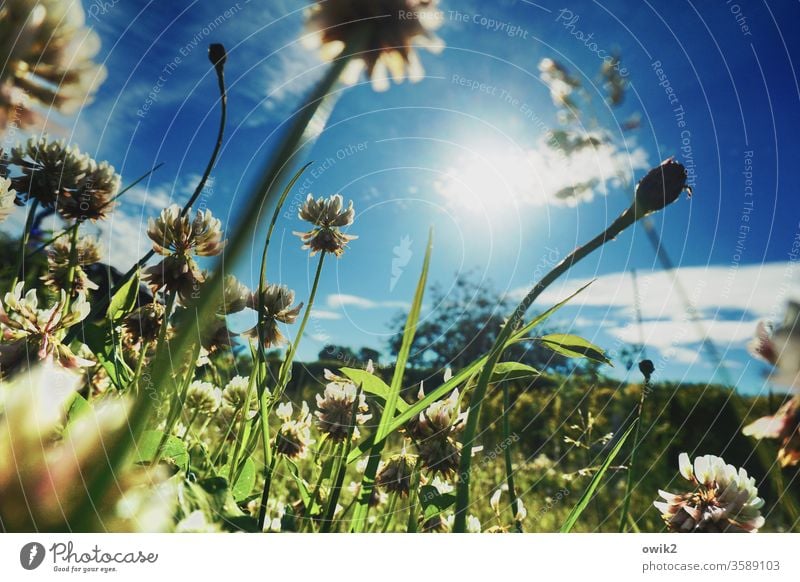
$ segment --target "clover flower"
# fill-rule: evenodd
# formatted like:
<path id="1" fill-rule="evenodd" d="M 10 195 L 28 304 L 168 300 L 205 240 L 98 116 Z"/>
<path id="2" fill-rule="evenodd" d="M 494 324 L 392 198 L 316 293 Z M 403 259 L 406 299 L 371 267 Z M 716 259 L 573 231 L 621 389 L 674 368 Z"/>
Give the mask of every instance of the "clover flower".
<path id="1" fill-rule="evenodd" d="M 20 364 L 32 352 L 41 360 L 53 358 L 66 368 L 88 367 L 94 365 L 92 361 L 75 355 L 68 346 L 61 342 L 61 332 L 85 319 L 89 313 L 91 307 L 86 301 L 83 293 L 79 293 L 68 309 L 66 292 L 62 289 L 59 300 L 49 309 L 39 309 L 36 292 L 33 288 L 23 296 L 24 282 L 19 282 L 13 292 L 5 293 L 4 304 L 0 306 L 0 368 L 5 373 Z"/>
<path id="2" fill-rule="evenodd" d="M 670 157 L 665 160 L 657 167 L 650 170 L 637 185 L 635 199 L 637 211 L 646 214 L 660 210 L 677 200 L 682 192 L 687 191 L 690 197 L 693 189 L 687 185 L 687 173 L 684 166 Z"/>
<path id="3" fill-rule="evenodd" d="M 434 402 L 416 417 L 409 421 L 406 425 L 407 434 L 415 441 L 422 466 L 434 472 L 439 472 L 446 477 L 452 474 L 459 468 L 461 456 L 461 444 L 458 439 L 459 433 L 463 430 L 466 413 L 461 412 L 459 408 L 459 392 L 456 388 L 448 398 Z M 419 396 L 423 396 L 421 387 Z"/>
<path id="4" fill-rule="evenodd" d="M 53 243 L 48 252 L 48 273 L 41 278 L 45 284 L 55 291 L 70 288 L 68 279 L 72 254 L 72 245 L 65 237 L 61 237 Z M 101 254 L 97 241 L 92 237 L 84 237 L 78 241 L 75 252 L 76 264 L 74 268 L 73 295 L 91 290 L 96 290 L 99 286 L 90 280 L 83 267 L 99 262 L 101 258 Z"/>
<path id="5" fill-rule="evenodd" d="M 282 345 L 286 341 L 278 326 L 279 323 L 292 324 L 296 321 L 303 304 L 292 307 L 296 294 L 285 285 L 267 284 L 265 288 L 253 293 L 249 298 L 248 306 L 256 311 L 263 309 L 261 320 L 262 325 L 261 332 L 261 339 L 266 347 Z M 243 333 L 252 338 L 259 339 L 259 327 L 258 325 Z"/>
<path id="6" fill-rule="evenodd" d="M 113 208 L 112 199 L 119 190 L 121 179 L 113 167 L 106 162 L 98 163 L 87 154 L 82 153 L 77 146 L 67 146 L 64 141 L 50 141 L 47 136 L 29 138 L 27 142 L 12 149 L 10 162 L 22 169 L 22 175 L 12 178 L 12 183 L 22 200 L 36 199 L 44 208 L 56 209 L 64 219 L 81 221 L 104 219 Z"/>
<path id="7" fill-rule="evenodd" d="M 404 497 L 408 496 L 411 482 L 411 477 L 416 465 L 416 458 L 407 454 L 404 448 L 401 453 L 393 456 L 388 459 L 377 474 L 376 481 L 378 485 L 384 488 L 389 492 L 394 492 Z"/>
<path id="8" fill-rule="evenodd" d="M 364 44 L 361 51 L 355 55 L 357 65 L 350 70 L 347 81 L 354 82 L 363 68 L 376 90 L 383 91 L 389 88 L 391 79 L 398 83 L 407 78 L 413 82 L 423 79 L 424 71 L 414 50 L 417 46 L 438 54 L 442 49 L 444 44 L 434 33 L 443 20 L 442 13 L 438 9 L 438 0 L 327 0 L 318 3 L 308 11 L 306 26 L 308 33 L 304 40 L 310 48 L 320 48 L 323 59 L 332 60 L 342 53 L 346 44 L 360 37 L 364 37 Z"/>
<path id="9" fill-rule="evenodd" d="M 752 436 L 757 439 L 778 439 L 780 443 L 777 460 L 782 467 L 794 466 L 800 463 L 800 397 L 795 396 L 783 405 L 775 415 L 763 417 L 745 427 L 741 432 L 746 436 Z"/>
<path id="10" fill-rule="evenodd" d="M 155 252 L 165 257 L 161 262 L 144 270 L 144 277 L 149 283 L 154 292 L 164 288 L 171 292 L 177 293 L 181 303 L 187 303 L 205 280 L 205 276 L 194 260 L 193 256 L 217 256 L 223 251 L 224 243 L 220 220 L 214 218 L 209 210 L 197 212 L 193 220 L 187 215 L 181 216 L 181 208 L 174 204 L 162 211 L 158 218 L 149 220 L 147 234 L 152 241 Z"/>
<path id="11" fill-rule="evenodd" d="M 321 197 L 316 201 L 310 193 L 306 201 L 301 207 L 298 214 L 299 218 L 314 225 L 312 230 L 305 232 L 294 232 L 304 243 L 302 248 L 311 251 L 311 257 L 318 252 L 325 252 L 332 253 L 338 257 L 342 255 L 348 243 L 358 237 L 344 234 L 339 229 L 353 224 L 355 214 L 352 201 L 345 210 L 343 206 L 343 198 L 337 194 L 326 199 Z"/>
<path id="12" fill-rule="evenodd" d="M 315 412 L 318 420 L 317 425 L 320 431 L 327 434 L 334 442 L 341 442 L 346 439 L 353 420 L 358 425 L 363 424 L 373 416 L 369 414 L 365 414 L 369 409 L 363 392 L 359 393 L 358 388 L 351 382 L 334 374 L 327 368 L 324 372 L 325 379 L 329 381 L 322 395 L 316 394 L 316 402 L 319 410 Z M 353 419 L 353 411 L 355 405 L 356 409 L 355 419 Z"/>
<path id="13" fill-rule="evenodd" d="M 76 189 L 67 196 L 60 199 L 57 208 L 60 215 L 63 219 L 80 221 L 89 220 L 95 221 L 105 219 L 114 208 L 113 199 L 120 187 L 121 179 L 114 167 L 104 161 L 98 164 L 95 160 L 90 159 L 86 174 L 82 177 Z"/>
<path id="14" fill-rule="evenodd" d="M 12 184 L 11 180 L 0 175 L 0 222 L 5 221 L 14 209 L 16 206 L 15 201 L 17 197 L 16 191 L 12 188 Z"/>
<path id="15" fill-rule="evenodd" d="M 163 319 L 165 312 L 165 306 L 155 301 L 139 307 L 127 315 L 123 320 L 122 326 L 129 339 L 132 344 L 137 344 L 141 341 L 147 343 L 151 343 L 157 339 L 163 323 Z"/>
<path id="16" fill-rule="evenodd" d="M 252 417 L 258 409 L 258 402 L 255 397 L 255 393 L 250 394 L 250 378 L 237 375 L 229 381 L 222 392 L 222 399 L 225 404 L 236 410 L 244 410 L 248 411 L 248 417 Z"/>
<path id="17" fill-rule="evenodd" d="M 756 532 L 765 523 L 759 509 L 764 505 L 764 500 L 758 497 L 758 492 L 754 478 L 749 477 L 745 469 L 726 464 L 722 458 L 712 455 L 698 456 L 692 464 L 687 453 L 682 453 L 679 457 L 679 467 L 681 475 L 692 484 L 693 488 L 688 492 L 675 494 L 659 490 L 659 495 L 664 501 L 657 501 L 653 504 L 660 511 L 667 526 L 673 532 L 710 532 L 714 533 L 737 532 Z"/>
<path id="18" fill-rule="evenodd" d="M 304 400 L 296 418 L 293 417 L 293 405 L 289 402 L 281 404 L 276 407 L 276 415 L 282 422 L 275 437 L 274 446 L 276 452 L 290 458 L 301 458 L 305 456 L 308 446 L 315 442 L 311 437 L 311 415 L 307 404 Z"/>
<path id="19" fill-rule="evenodd" d="M 191 383 L 187 389 L 184 405 L 185 414 L 190 417 L 196 414 L 204 416 L 210 416 L 220 407 L 222 396 L 219 390 L 212 383 L 196 380 Z"/>
<path id="20" fill-rule="evenodd" d="M 97 88 L 106 76 L 106 69 L 92 60 L 98 53 L 100 46 L 99 36 L 85 26 L 85 16 L 80 2 L 66 2 L 62 0 L 6 0 L 0 7 L 0 38 L 4 39 L 0 57 L 4 65 L 0 71 L 0 132 L 9 126 L 24 127 L 44 124 L 45 118 L 35 107 L 50 108 L 68 115 L 90 101 Z"/>
<path id="21" fill-rule="evenodd" d="M 224 279 L 221 305 L 218 308 L 217 313 L 221 315 L 227 315 L 240 312 L 248 306 L 253 293 L 233 275 L 226 275 Z"/>
<path id="22" fill-rule="evenodd" d="M 129 507 L 123 516 L 118 502 L 136 485 L 135 474 L 139 474 L 152 486 L 157 471 L 120 474 L 108 495 L 91 497 L 93 510 L 88 514 L 82 509 L 89 495 L 88 480 L 101 471 L 109 471 L 106 456 L 114 435 L 125 425 L 128 403 L 122 398 L 107 398 L 94 402 L 74 418 L 67 412 L 82 382 L 81 376 L 50 361 L 26 369 L 0 385 L 0 518 L 6 531 L 71 531 L 80 522 L 90 529 L 101 527 L 105 530 L 131 527 L 132 523 L 118 523 L 119 518 L 137 522 L 136 508 Z M 169 516 L 172 509 L 159 506 Z M 87 518 L 99 523 L 86 525 Z"/>

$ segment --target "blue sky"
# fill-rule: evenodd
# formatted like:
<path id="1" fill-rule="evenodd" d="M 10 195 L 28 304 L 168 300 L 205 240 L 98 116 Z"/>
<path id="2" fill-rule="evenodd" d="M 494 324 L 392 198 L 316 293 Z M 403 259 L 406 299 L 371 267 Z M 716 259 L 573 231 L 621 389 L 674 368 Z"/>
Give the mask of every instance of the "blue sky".
<path id="1" fill-rule="evenodd" d="M 448 288 L 458 272 L 475 271 L 500 290 L 517 298 L 547 265 L 594 235 L 629 204 L 632 185 L 612 174 L 638 180 L 649 167 L 672 155 L 696 169 L 695 193 L 653 218 L 705 330 L 724 355 L 729 373 L 744 390 L 761 390 L 765 369 L 743 349 L 759 317 L 778 319 L 797 282 L 791 256 L 800 218 L 795 179 L 800 147 L 793 135 L 800 123 L 800 92 L 792 61 L 800 55 L 790 23 L 797 23 L 800 10 L 795 2 L 572 2 L 487 2 L 442 0 L 444 22 L 438 33 L 447 44 L 442 54 L 421 53 L 426 79 L 377 94 L 365 81 L 346 89 L 310 156 L 315 162 L 289 206 L 309 192 L 322 196 L 338 192 L 353 200 L 358 214 L 350 233 L 360 235 L 342 259 L 329 261 L 321 285 L 317 312 L 299 355 L 310 359 L 326 341 L 385 349 L 389 319 L 411 299 L 421 265 L 427 231 L 433 225 L 435 237 L 431 279 Z M 143 223 L 169 201 L 185 202 L 206 162 L 218 124 L 216 81 L 205 52 L 209 42 L 223 42 L 228 49 L 229 128 L 212 184 L 201 200 L 228 225 L 235 220 L 286 119 L 326 67 L 301 41 L 304 3 L 286 0 L 241 2 L 83 3 L 104 44 L 101 54 L 110 73 L 93 104 L 62 124 L 61 132 L 98 158 L 107 159 L 130 181 L 159 161 L 167 164 L 130 196 L 104 231 L 112 262 L 125 267 L 147 248 Z M 542 308 L 575 290 L 583 279 L 599 278 L 591 290 L 556 318 L 559 329 L 583 335 L 614 352 L 626 342 L 638 341 L 640 330 L 633 324 L 631 268 L 639 275 L 645 342 L 662 378 L 702 381 L 720 378 L 701 350 L 702 334 L 688 322 L 670 275 L 662 272 L 640 226 L 636 227 L 580 265 L 541 299 Z M 598 122 L 611 130 L 615 145 L 570 168 L 547 156 L 542 127 L 557 127 L 556 112 L 536 65 L 545 57 L 556 59 L 582 80 Z M 315 265 L 291 233 L 303 226 L 293 215 L 281 221 L 268 277 L 290 285 L 305 300 Z M 610 110 L 597 83 L 601 60 L 595 49 L 620 52 L 631 83 L 623 106 Z M 594 176 L 600 180 L 590 199 L 566 206 L 552 197 L 554 190 Z M 254 283 L 261 243 L 254 239 L 251 254 L 233 269 L 248 284 Z M 639 111 L 642 127 L 633 135 L 621 131 L 620 123 Z M 745 171 L 752 171 L 752 196 L 746 196 Z"/>

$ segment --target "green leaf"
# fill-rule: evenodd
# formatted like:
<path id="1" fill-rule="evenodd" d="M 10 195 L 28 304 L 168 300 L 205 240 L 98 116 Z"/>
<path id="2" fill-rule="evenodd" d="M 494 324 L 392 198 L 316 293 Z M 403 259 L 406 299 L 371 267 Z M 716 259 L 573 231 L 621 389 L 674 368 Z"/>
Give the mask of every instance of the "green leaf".
<path id="1" fill-rule="evenodd" d="M 531 366 L 517 362 L 501 362 L 495 366 L 491 380 L 491 383 L 497 383 L 505 381 L 522 380 L 539 376 L 540 372 Z"/>
<path id="2" fill-rule="evenodd" d="M 551 350 L 555 352 L 570 358 L 587 358 L 602 363 L 612 365 L 611 360 L 606 357 L 603 349 L 578 336 L 570 334 L 551 334 L 538 338 L 538 341 Z"/>
<path id="3" fill-rule="evenodd" d="M 238 479 L 231 489 L 231 493 L 235 501 L 239 502 L 249 496 L 255 486 L 256 476 L 256 466 L 252 459 L 248 458 L 245 462 Z M 226 464 L 218 471 L 219 475 L 226 476 L 229 472 L 229 468 Z"/>
<path id="4" fill-rule="evenodd" d="M 389 429 L 390 434 L 404 425 L 408 420 L 417 415 L 434 402 L 447 395 L 455 388 L 480 370 L 487 360 L 485 356 L 473 362 L 453 376 L 450 380 L 424 396 L 421 400 L 409 405 L 407 409 L 396 417 L 392 422 Z M 509 340 L 508 345 L 526 340 L 526 335 L 534 328 L 543 322 L 559 309 L 589 286 L 591 282 L 585 285 L 564 300 L 535 318 L 515 333 Z M 375 437 L 371 436 L 352 450 L 348 458 L 348 463 L 356 462 L 367 451 L 372 447 Z"/>
<path id="5" fill-rule="evenodd" d="M 385 399 L 385 405 L 379 421 L 367 466 L 362 477 L 359 498 L 352 517 L 351 531 L 355 533 L 363 532 L 366 525 L 369 508 L 369 502 L 375 483 L 375 479 L 385 438 L 392 432 L 391 425 L 398 407 L 406 366 L 416 332 L 422 307 L 422 303 L 428 275 L 432 251 L 433 233 L 432 228 L 429 236 L 421 273 L 411 307 L 406 322 L 400 349 L 399 349 L 391 384 Z"/>
<path id="6" fill-rule="evenodd" d="M 140 280 L 138 270 L 114 295 L 111 300 L 106 315 L 110 321 L 115 321 L 132 311 L 135 306 L 139 291 Z"/>
<path id="7" fill-rule="evenodd" d="M 83 340 L 95 356 L 99 363 L 108 374 L 111 381 L 117 389 L 122 390 L 127 388 L 134 373 L 121 356 L 121 351 L 114 348 L 112 331 L 107 321 L 100 324 L 86 324 L 83 328 Z"/>
<path id="8" fill-rule="evenodd" d="M 391 389 L 381 378 L 362 369 L 345 368 L 341 368 L 341 372 L 354 383 L 361 386 L 364 392 L 372 394 L 379 397 L 385 402 L 389 395 Z M 396 403 L 396 409 L 401 412 L 405 411 L 409 405 L 401 399 L 398 399 Z"/>
<path id="9" fill-rule="evenodd" d="M 561 528 L 561 533 L 567 533 L 571 531 L 578 519 L 589 503 L 609 467 L 618 454 L 628 438 L 638 420 L 631 424 L 609 453 L 599 470 L 594 476 L 588 487 L 572 510 Z"/>
<path id="10" fill-rule="evenodd" d="M 311 500 L 311 495 L 308 489 L 308 485 L 304 479 L 299 476 L 299 470 L 296 464 L 288 459 L 285 459 L 285 463 L 290 467 L 289 473 L 295 482 L 298 488 L 301 500 L 303 503 L 304 507 L 309 507 Z"/>
<path id="11" fill-rule="evenodd" d="M 140 463 L 151 463 L 155 458 L 157 449 L 163 437 L 164 433 L 158 430 L 149 430 L 144 433 L 138 443 L 137 452 L 138 456 L 136 461 Z M 189 459 L 189 455 L 185 443 L 177 437 L 170 435 L 166 441 L 162 451 L 162 458 L 169 459 L 175 463 L 180 469 L 184 470 L 188 467 Z"/>

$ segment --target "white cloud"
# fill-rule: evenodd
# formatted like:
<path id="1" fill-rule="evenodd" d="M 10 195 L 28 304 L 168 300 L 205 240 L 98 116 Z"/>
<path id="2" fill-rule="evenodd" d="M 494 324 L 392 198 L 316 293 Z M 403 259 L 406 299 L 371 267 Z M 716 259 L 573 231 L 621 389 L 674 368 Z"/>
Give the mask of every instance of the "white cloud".
<path id="1" fill-rule="evenodd" d="M 686 309 L 683 299 L 675 283 L 676 276 L 685 290 L 694 309 L 705 317 L 716 319 L 720 310 L 735 310 L 748 314 L 745 319 L 767 318 L 780 319 L 786 300 L 796 296 L 795 288 L 800 277 L 800 266 L 789 262 L 778 262 L 759 265 L 715 265 L 692 267 L 681 267 L 669 272 L 636 270 L 641 308 L 644 318 L 680 319 L 684 317 Z M 630 272 L 620 272 L 598 276 L 586 290 L 570 302 L 570 306 L 591 306 L 623 309 L 630 314 L 635 303 L 633 280 Z M 592 279 L 567 278 L 547 289 L 538 300 L 541 304 L 557 303 Z M 528 288 L 518 288 L 510 294 L 518 299 L 528 292 Z"/>
<path id="2" fill-rule="evenodd" d="M 532 149 L 499 151 L 492 146 L 466 154 L 449 169 L 444 177 L 436 182 L 435 188 L 448 202 L 457 207 L 465 207 L 477 213 L 483 213 L 500 205 L 512 208 L 520 206 L 538 206 L 550 204 L 575 206 L 578 202 L 591 200 L 595 195 L 606 195 L 609 188 L 633 182 L 633 171 L 650 167 L 645 150 L 635 145 L 628 151 L 612 143 L 605 143 L 580 149 L 568 155 L 550 146 L 543 136 Z"/>
<path id="3" fill-rule="evenodd" d="M 342 318 L 341 314 L 333 311 L 313 309 L 311 313 L 311 317 L 316 319 L 323 320 L 337 320 Z"/>
<path id="4" fill-rule="evenodd" d="M 410 305 L 406 302 L 400 301 L 376 301 L 366 298 L 354 295 L 346 294 L 330 294 L 327 298 L 327 306 L 333 309 L 351 307 L 362 309 L 393 308 L 407 309 Z"/>

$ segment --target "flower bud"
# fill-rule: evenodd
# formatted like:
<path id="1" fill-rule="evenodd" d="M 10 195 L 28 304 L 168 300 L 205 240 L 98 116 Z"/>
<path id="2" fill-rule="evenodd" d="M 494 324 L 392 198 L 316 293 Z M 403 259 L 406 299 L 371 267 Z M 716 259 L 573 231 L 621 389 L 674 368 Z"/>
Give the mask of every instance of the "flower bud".
<path id="1" fill-rule="evenodd" d="M 670 157 L 648 172 L 637 185 L 635 200 L 638 211 L 645 214 L 660 210 L 678 199 L 682 191 L 686 190 L 691 197 L 691 187 L 687 185 L 687 173 L 685 167 Z"/>

